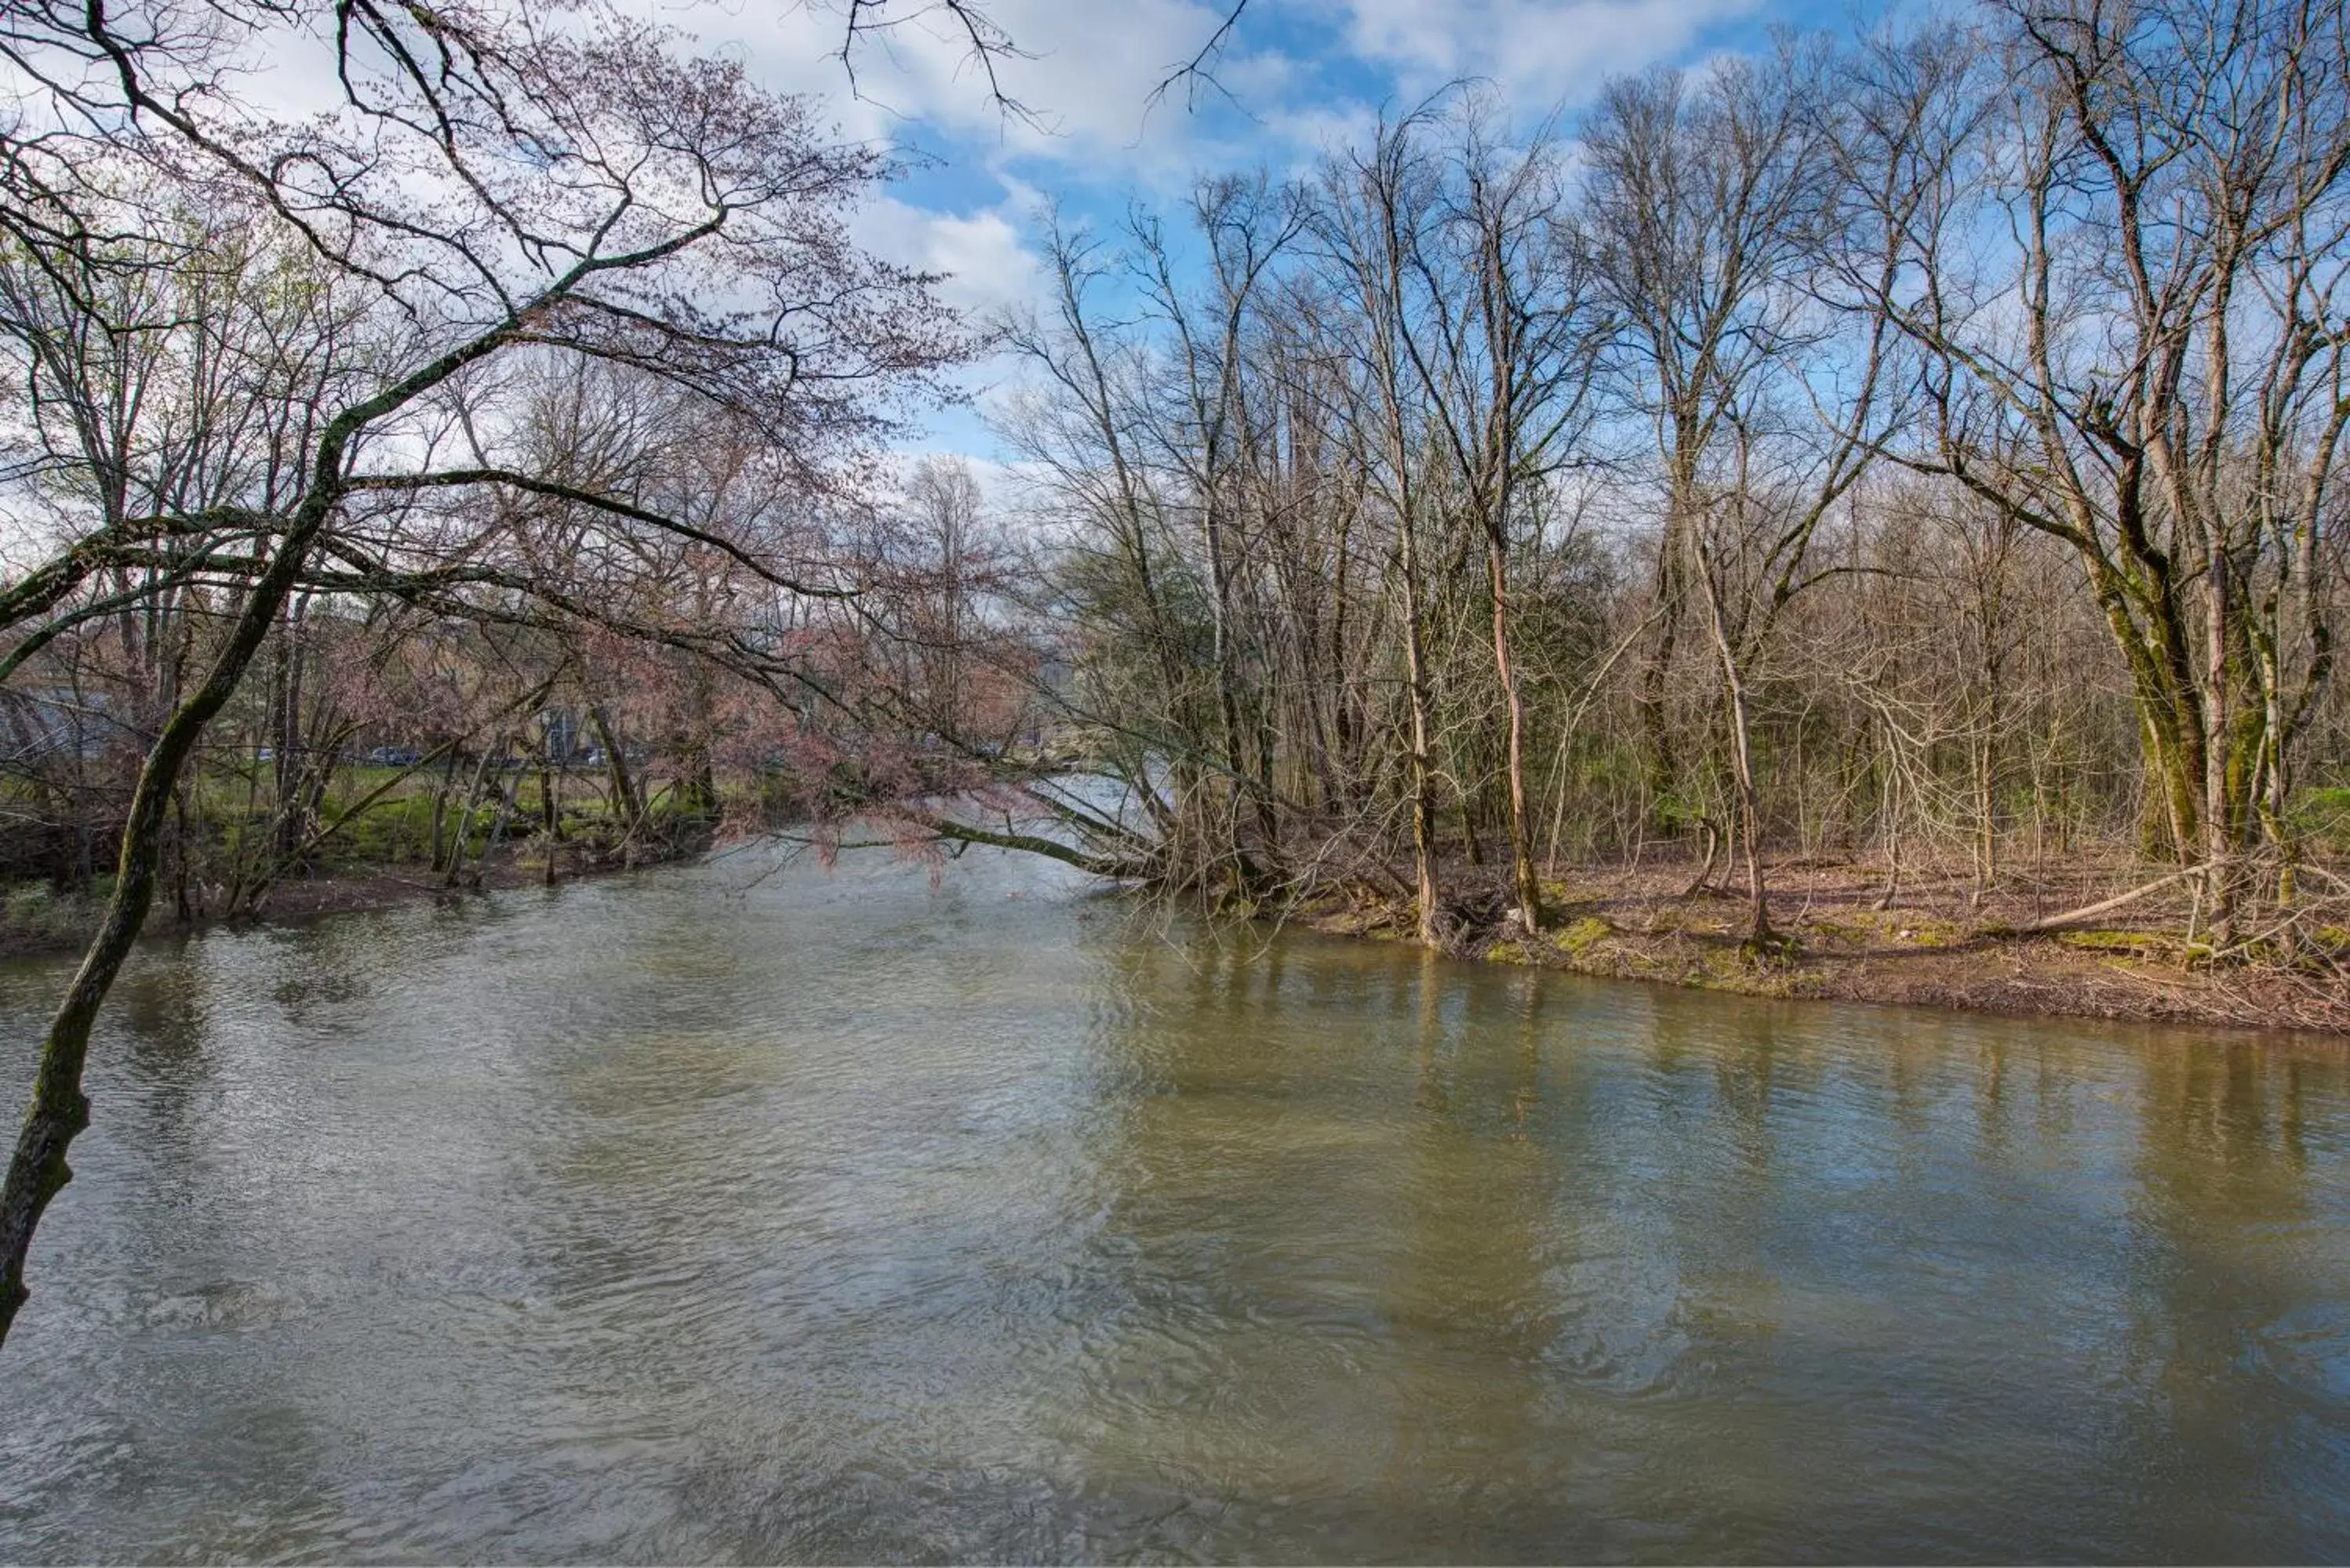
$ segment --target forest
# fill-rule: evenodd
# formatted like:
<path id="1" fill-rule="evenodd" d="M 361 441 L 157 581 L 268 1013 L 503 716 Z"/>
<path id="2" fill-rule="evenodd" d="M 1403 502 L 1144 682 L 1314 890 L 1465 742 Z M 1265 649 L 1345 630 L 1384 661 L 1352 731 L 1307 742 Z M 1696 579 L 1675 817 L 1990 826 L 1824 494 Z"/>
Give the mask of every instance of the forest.
<path id="1" fill-rule="evenodd" d="M 1934 911 L 1972 940 L 2026 936 L 2117 909 L 2182 966 L 2273 973 L 2324 1016 L 2350 965 L 2350 720 L 2334 641 L 2349 572 L 2338 458 L 2350 409 L 2350 26 L 2340 5 L 2274 0 L 2002 0 L 1929 23 L 1781 37 L 1766 56 L 1575 85 L 1575 114 L 1527 125 L 1473 81 L 1388 113 L 1312 166 L 1217 179 L 1110 232 L 1036 215 L 1048 299 L 995 320 L 958 316 L 927 276 L 861 249 L 848 218 L 899 171 L 891 151 L 837 136 L 811 108 L 617 15 L 353 1 L 325 6 L 155 2 L 130 13 L 19 7 L 0 39 L 28 95 L 0 156 L 0 344 L 11 386 L 0 452 L 0 930 L 86 939 L 0 1205 L 0 1334 L 16 1309 L 33 1224 L 65 1179 L 91 1021 L 142 929 L 266 913 L 338 877 L 451 888 L 642 863 L 761 834 L 946 856 L 972 844 L 1017 847 L 1222 910 L 1319 913 L 1444 948 L 1586 944 L 1627 888 L 1718 905 L 1731 961 L 1765 973 L 1808 940 L 1794 903 Z M 896 443 L 977 364 L 1001 367 L 999 465 L 901 456 Z M 286 121 L 240 94 L 255 51 L 306 51 L 339 87 L 329 112 Z M 844 51 L 889 10 L 847 5 Z"/>
<path id="2" fill-rule="evenodd" d="M 1611 81 L 1572 126 L 1514 127 L 1473 83 L 1399 114 L 1299 177 L 1220 181 L 1117 234 L 1050 231 L 1056 301 L 1006 328 L 1030 374 L 1003 420 L 1030 546 L 998 670 L 1016 676 L 1046 626 L 1063 670 L 1049 711 L 1083 738 L 1091 777 L 1032 785 L 1100 865 L 1253 908 L 1337 898 L 1400 910 L 1420 941 L 1458 944 L 1493 930 L 1572 941 L 1561 913 L 1621 887 L 1626 866 L 1664 867 L 1678 897 L 1734 888 L 1744 957 L 1765 964 L 1790 943 L 1773 923 L 1773 879 L 1830 867 L 1877 912 L 1929 886 L 1981 935 L 2045 930 L 2116 909 L 2157 919 L 2190 963 L 2280 963 L 2341 979 L 2345 711 L 2333 640 L 2345 570 L 2337 457 L 2347 420 L 2350 41 L 2339 6 L 1989 6 L 1955 24 L 1782 39 L 1769 57 Z"/>

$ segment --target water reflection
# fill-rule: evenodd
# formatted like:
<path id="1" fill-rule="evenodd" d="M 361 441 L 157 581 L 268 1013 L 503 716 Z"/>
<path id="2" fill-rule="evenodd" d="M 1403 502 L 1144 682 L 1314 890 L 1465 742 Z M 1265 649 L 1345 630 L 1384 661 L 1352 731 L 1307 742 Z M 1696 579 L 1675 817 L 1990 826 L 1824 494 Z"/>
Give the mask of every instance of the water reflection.
<path id="1" fill-rule="evenodd" d="M 0 1364 L 0 1558 L 1035 1559 L 2334 1559 L 2350 1552 L 2350 1083 L 2334 1048 L 1743 1001 L 1454 965 L 1385 945 L 1176 929 L 1024 864 L 967 857 L 941 887 L 883 863 L 750 880 L 736 865 L 153 947 L 124 981 L 99 1058 L 98 1121 L 35 1256 L 39 1293 Z M 0 968 L 0 1087 L 20 1093 L 33 1027 L 61 969 Z"/>

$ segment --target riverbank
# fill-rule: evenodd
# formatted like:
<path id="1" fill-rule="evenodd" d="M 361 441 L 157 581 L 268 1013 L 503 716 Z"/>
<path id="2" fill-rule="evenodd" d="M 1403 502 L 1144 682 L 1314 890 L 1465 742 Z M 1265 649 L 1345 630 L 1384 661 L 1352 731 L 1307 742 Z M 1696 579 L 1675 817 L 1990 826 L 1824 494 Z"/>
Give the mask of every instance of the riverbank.
<path id="1" fill-rule="evenodd" d="M 1694 867 L 1671 864 L 1579 870 L 1547 887 L 1544 929 L 1528 937 L 1513 919 L 1503 882 L 1490 870 L 1455 868 L 1448 876 L 1449 950 L 1482 961 L 1759 996 L 1919 1005 L 1979 1012 L 2350 1033 L 2350 929 L 2313 920 L 2300 962 L 2208 965 L 2181 938 L 2192 914 L 2186 893 L 2150 896 L 2097 919 L 2033 935 L 2016 934 L 2060 912 L 2085 907 L 2132 886 L 2129 867 L 2091 861 L 2009 880 L 1979 898 L 1962 877 L 1911 879 L 1887 898 L 1883 867 L 1831 859 L 1769 867 L 1773 929 L 1786 942 L 1765 959 L 1746 944 L 1748 906 L 1742 888 L 1690 888 Z M 1382 940 L 1409 940 L 1413 923 L 1408 904 L 1358 894 L 1306 908 L 1295 918 L 1312 929 Z"/>
<path id="2" fill-rule="evenodd" d="M 228 917 L 204 913 L 185 920 L 177 918 L 161 895 L 141 935 L 148 938 L 175 935 L 225 925 L 250 927 L 302 924 L 323 917 L 509 888 L 545 885 L 549 881 L 543 856 L 525 841 L 501 849 L 484 865 L 468 867 L 461 886 L 417 863 L 347 863 L 312 876 L 289 877 L 273 885 L 261 912 Z M 72 953 L 85 947 L 103 914 L 104 898 L 95 891 L 57 894 L 36 883 L 15 888 L 0 909 L 0 961 Z M 565 883 L 676 861 L 698 851 L 700 844 L 671 851 L 656 845 L 643 847 L 627 862 L 577 853 L 558 862 L 553 882 Z"/>
<path id="3" fill-rule="evenodd" d="M 1783 945 L 1759 959 L 1748 943 L 1744 892 L 1718 885 L 1691 892 L 1692 867 L 1672 863 L 1575 870 L 1547 887 L 1544 930 L 1529 938 L 1512 919 L 1505 884 L 1491 867 L 1448 868 L 1448 952 L 1472 960 L 1769 998 L 1856 1001 L 2024 1017 L 2068 1017 L 2350 1034 L 2350 930 L 2314 919 L 2302 963 L 2203 964 L 2181 938 L 2191 912 L 2185 894 L 2148 897 L 2092 922 L 2027 936 L 2018 931 L 2061 910 L 2081 908 L 2129 883 L 2130 867 L 2092 860 L 2010 879 L 1980 898 L 1960 877 L 1915 877 L 1887 899 L 1881 867 L 1825 859 L 1771 867 L 1773 925 Z M 506 847 L 458 888 L 416 864 L 352 864 L 277 884 L 261 915 L 179 921 L 160 909 L 147 930 L 155 937 L 224 924 L 271 925 L 546 882 L 544 860 L 525 843 Z M 20 891 L 0 912 L 0 959 L 63 954 L 81 948 L 103 909 L 95 894 L 26 900 Z M 1383 940 L 1409 940 L 1413 923 L 1409 904 L 1357 891 L 1295 910 L 1293 922 L 1326 933 Z M 583 854 L 558 867 L 556 881 L 569 882 L 624 868 Z M 652 849 L 631 859 L 637 868 L 685 857 Z"/>

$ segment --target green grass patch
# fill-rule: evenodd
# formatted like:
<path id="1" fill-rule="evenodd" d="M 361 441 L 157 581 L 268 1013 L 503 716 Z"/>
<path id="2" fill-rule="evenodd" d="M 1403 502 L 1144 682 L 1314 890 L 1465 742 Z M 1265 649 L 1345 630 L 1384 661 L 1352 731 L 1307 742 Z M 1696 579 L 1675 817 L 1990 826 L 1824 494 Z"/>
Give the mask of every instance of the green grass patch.
<path id="1" fill-rule="evenodd" d="M 96 877 L 88 888 L 61 893 L 46 881 L 25 882 L 9 888 L 0 902 L 0 919 L 10 929 L 38 943 L 82 943 L 99 929 L 115 879 L 110 875 Z"/>
<path id="2" fill-rule="evenodd" d="M 2058 931 L 2053 937 L 2058 944 L 2076 950 L 2148 959 L 2168 959 L 2178 955 L 2180 946 L 2171 939 L 2155 933 L 2129 930 L 2095 929 Z"/>
<path id="3" fill-rule="evenodd" d="M 1965 939 L 1966 932 L 1954 922 L 1931 917 L 1919 916 L 1902 919 L 1893 931 L 1897 939 L 1918 947 L 1941 948 L 1955 945 Z"/>

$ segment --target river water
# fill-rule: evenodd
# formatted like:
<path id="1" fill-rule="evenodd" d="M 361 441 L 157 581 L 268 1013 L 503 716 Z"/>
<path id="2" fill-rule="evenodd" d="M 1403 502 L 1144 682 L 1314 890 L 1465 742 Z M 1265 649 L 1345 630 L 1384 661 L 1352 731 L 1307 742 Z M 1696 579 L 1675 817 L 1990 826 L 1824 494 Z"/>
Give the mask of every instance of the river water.
<path id="1" fill-rule="evenodd" d="M 2338 1046 L 1725 998 L 1442 962 L 1394 945 L 1170 926 L 1035 864 L 974 853 L 939 878 L 879 857 L 773 868 L 752 852 L 708 867 L 150 945 L 110 1002 L 92 1071 L 96 1119 L 34 1253 L 34 1296 L 0 1358 L 0 1560 L 2334 1560 L 2350 1552 L 2350 1081 Z M 0 966 L 0 1089 L 20 1105 L 37 1024 L 65 966 Z"/>

